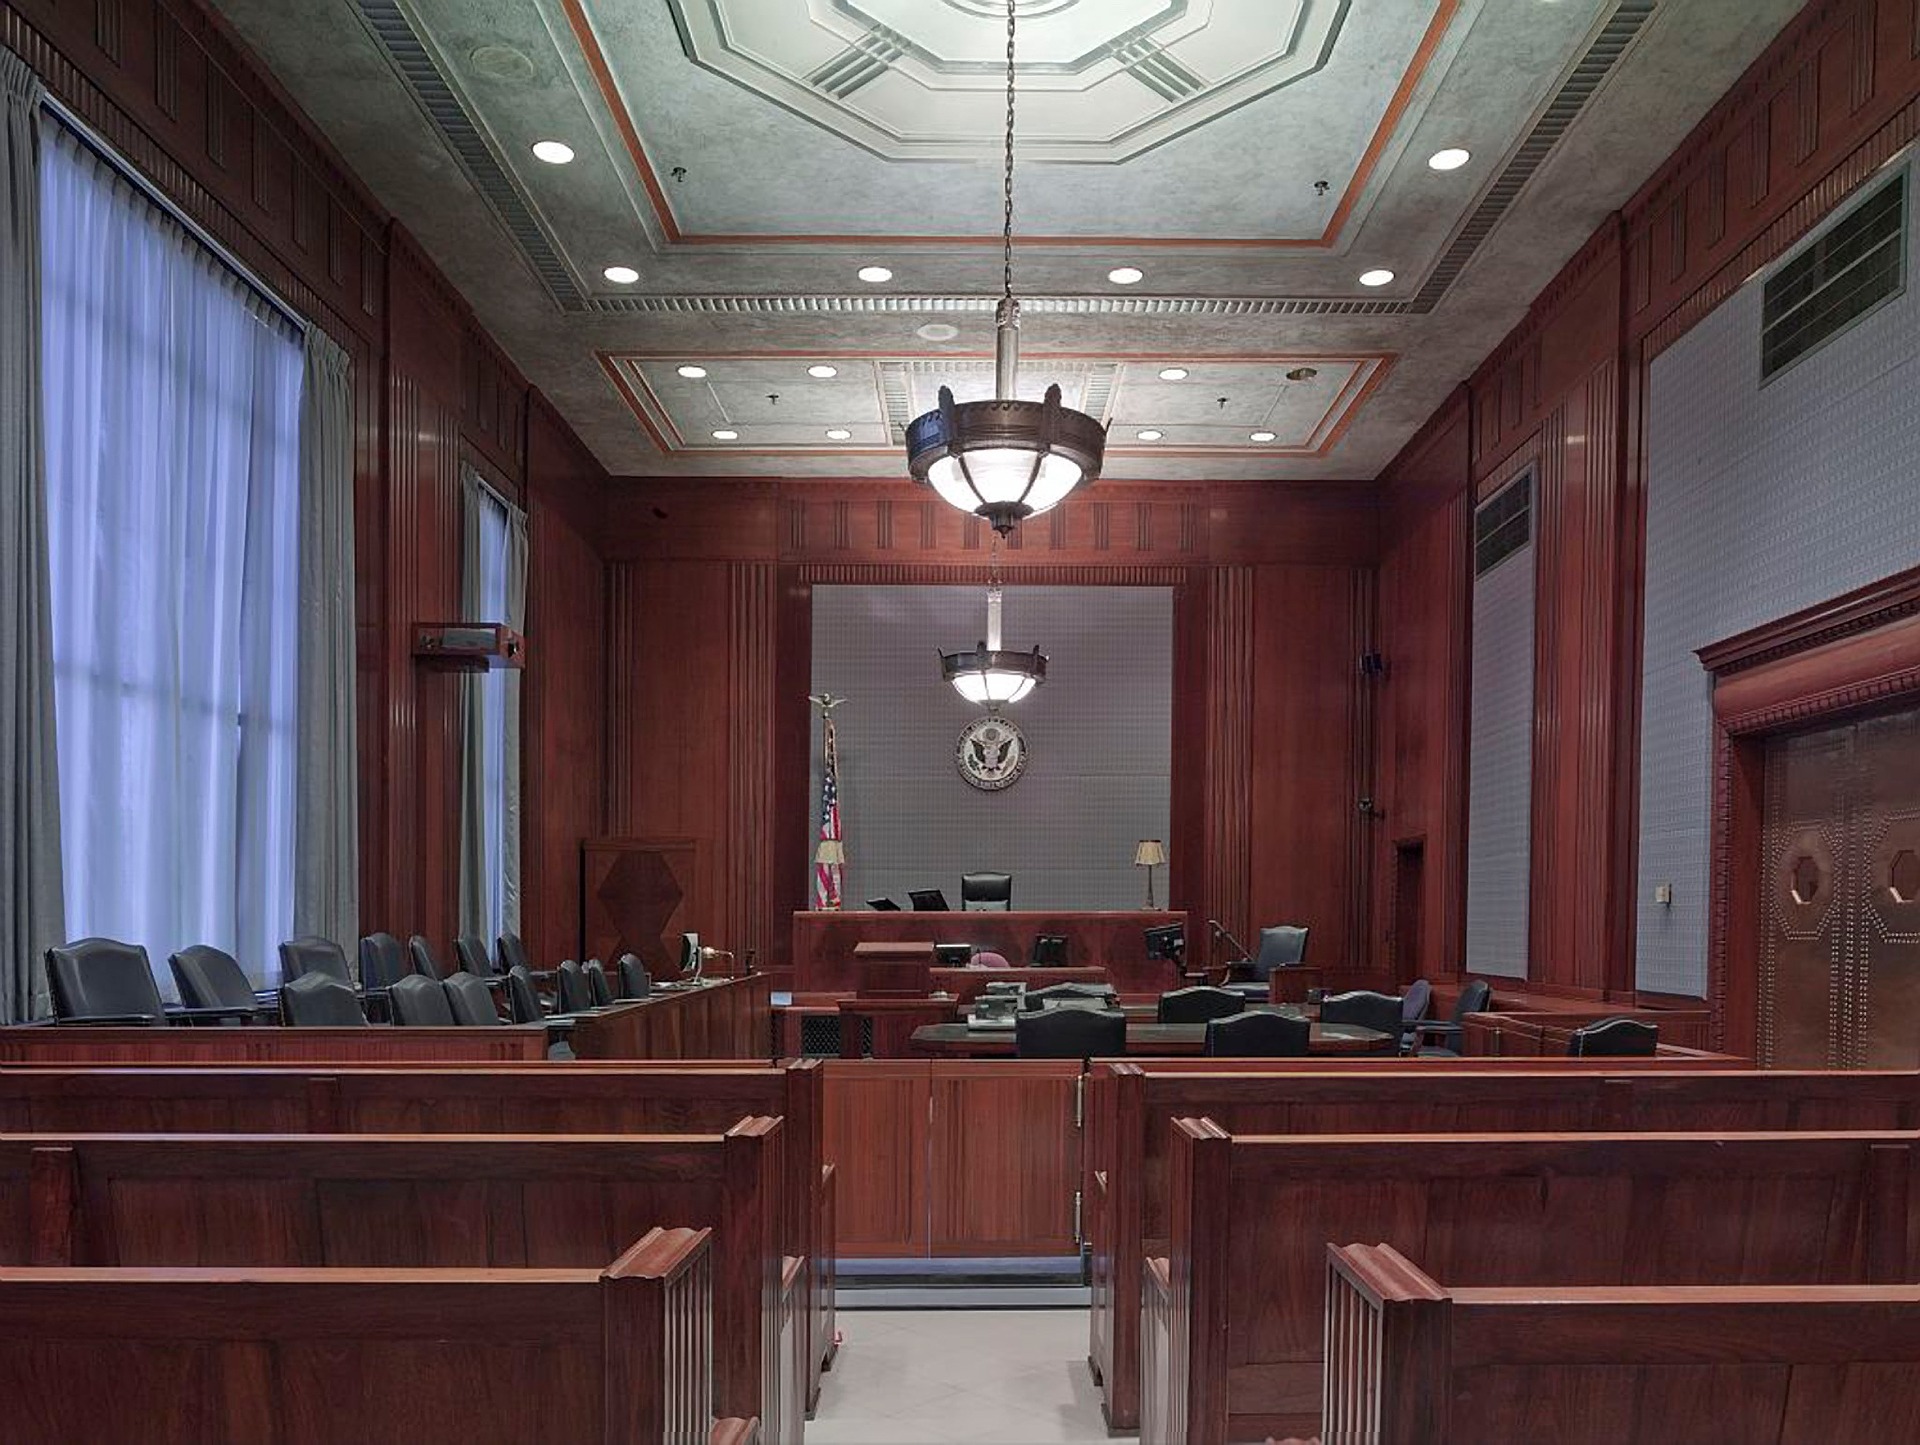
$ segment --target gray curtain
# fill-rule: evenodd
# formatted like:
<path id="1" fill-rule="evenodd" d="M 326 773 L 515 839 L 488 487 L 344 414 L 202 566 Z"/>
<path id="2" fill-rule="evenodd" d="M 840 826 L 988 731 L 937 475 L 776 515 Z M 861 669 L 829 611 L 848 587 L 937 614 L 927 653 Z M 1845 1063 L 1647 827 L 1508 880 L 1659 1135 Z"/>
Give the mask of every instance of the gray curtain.
<path id="1" fill-rule="evenodd" d="M 298 746 L 296 775 L 294 933 L 331 938 L 350 952 L 359 933 L 354 495 L 350 361 L 346 353 L 315 327 L 307 328 L 300 436 L 300 536 L 298 696 Z"/>
<path id="2" fill-rule="evenodd" d="M 0 1018 L 10 1023 L 50 1013 L 43 950 L 65 940 L 40 370 L 39 130 L 42 88 L 36 75 L 13 52 L 0 47 L 0 928 Z"/>
<path id="3" fill-rule="evenodd" d="M 509 670 L 468 675 L 462 685 L 462 800 L 459 913 L 461 931 L 492 942 L 499 932 L 520 932 L 520 675 Z M 517 631 L 524 629 L 528 549 L 526 515 L 488 488 L 477 471 L 463 465 L 462 621 L 503 622 Z M 502 785 L 497 796 L 488 785 L 487 746 L 489 712 L 501 708 L 500 729 L 503 734 Z M 489 834 L 497 834 L 497 855 L 489 850 Z"/>
<path id="4" fill-rule="evenodd" d="M 518 934 L 521 930 L 521 672 L 514 670 L 506 673 L 503 680 L 505 709 L 505 767 L 502 922 L 503 931 Z M 525 631 L 528 566 L 528 533 L 526 512 L 508 505 L 506 551 L 506 621 L 517 633 Z"/>

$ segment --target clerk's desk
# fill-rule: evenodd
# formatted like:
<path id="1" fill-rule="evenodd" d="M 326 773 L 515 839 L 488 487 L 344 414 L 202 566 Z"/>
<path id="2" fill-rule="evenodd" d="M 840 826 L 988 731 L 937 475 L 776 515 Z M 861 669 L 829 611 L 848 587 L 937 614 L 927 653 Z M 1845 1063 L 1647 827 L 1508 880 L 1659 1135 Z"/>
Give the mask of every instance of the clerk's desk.
<path id="1" fill-rule="evenodd" d="M 857 944 L 872 942 L 966 943 L 1001 954 L 1016 968 L 1028 964 L 1037 934 L 1065 936 L 1069 968 L 1104 968 L 1113 987 L 1121 994 L 1155 995 L 1180 987 L 1184 981 L 1172 962 L 1146 957 L 1145 929 L 1188 922 L 1185 911 L 882 911 L 850 910 L 802 911 L 792 914 L 793 992 L 800 993 L 851 993 L 858 985 L 852 952 Z"/>

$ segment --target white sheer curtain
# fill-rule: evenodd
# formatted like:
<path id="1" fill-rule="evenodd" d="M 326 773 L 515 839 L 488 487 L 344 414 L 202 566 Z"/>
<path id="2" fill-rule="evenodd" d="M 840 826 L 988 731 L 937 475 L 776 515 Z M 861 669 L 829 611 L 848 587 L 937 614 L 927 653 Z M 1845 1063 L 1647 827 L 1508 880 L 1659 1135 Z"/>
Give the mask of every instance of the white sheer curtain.
<path id="1" fill-rule="evenodd" d="M 42 168 L 44 389 L 56 700 L 67 930 L 73 935 L 102 934 L 146 944 L 158 965 L 170 951 L 198 941 L 227 949 L 263 981 L 278 975 L 276 946 L 293 925 L 299 533 L 299 430 L 304 349 L 301 333 L 67 128 L 49 121 Z"/>
<path id="2" fill-rule="evenodd" d="M 520 931 L 520 844 L 519 673 L 510 669 L 494 669 L 467 679 L 464 694 L 462 862 L 460 911 L 462 931 L 492 942 L 503 933 Z M 465 513 L 462 601 L 466 621 L 503 622 L 519 631 L 524 625 L 527 554 L 526 515 L 488 488 L 476 471 L 463 470 Z"/>

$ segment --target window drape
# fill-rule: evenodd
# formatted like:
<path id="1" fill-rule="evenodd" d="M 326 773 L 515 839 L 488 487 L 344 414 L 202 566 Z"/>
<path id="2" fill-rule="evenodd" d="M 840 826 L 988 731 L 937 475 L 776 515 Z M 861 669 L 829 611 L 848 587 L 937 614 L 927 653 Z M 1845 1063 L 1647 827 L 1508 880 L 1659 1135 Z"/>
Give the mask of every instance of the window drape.
<path id="1" fill-rule="evenodd" d="M 495 669 L 465 678 L 462 695 L 463 735 L 460 930 L 491 942 L 502 933 L 520 931 L 520 675 L 515 669 Z M 524 628 L 527 564 L 526 515 L 488 488 L 475 470 L 463 467 L 464 529 L 462 584 L 463 621 L 503 622 L 517 631 Z"/>
<path id="2" fill-rule="evenodd" d="M 263 982 L 278 976 L 277 945 L 293 925 L 300 535 L 299 472 L 304 339 L 296 328 L 62 123 L 45 127 L 41 192 L 44 230 L 60 242 L 43 250 L 43 394 L 66 924 L 71 931 L 143 942 L 157 961 L 188 943 L 224 947 Z"/>

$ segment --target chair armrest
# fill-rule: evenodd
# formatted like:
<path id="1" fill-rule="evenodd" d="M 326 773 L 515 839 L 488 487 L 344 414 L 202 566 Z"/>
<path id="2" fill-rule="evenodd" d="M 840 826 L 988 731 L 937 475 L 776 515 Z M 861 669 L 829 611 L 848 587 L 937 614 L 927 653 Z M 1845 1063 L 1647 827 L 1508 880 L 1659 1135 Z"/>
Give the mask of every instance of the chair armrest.
<path id="1" fill-rule="evenodd" d="M 1411 1026 L 1411 1031 L 1419 1036 L 1451 1037 L 1460 1035 L 1463 1031 L 1462 1026 L 1447 1021 L 1431 1020 L 1422 1020 Z"/>
<path id="2" fill-rule="evenodd" d="M 61 1026 L 110 1026 L 121 1025 L 151 1026 L 163 1016 L 146 1013 L 130 1013 L 105 1015 L 80 1015 L 55 1018 L 54 1022 Z"/>
<path id="3" fill-rule="evenodd" d="M 170 1023 L 177 1021 L 189 1023 L 237 1018 L 253 1018 L 268 1011 L 268 1005 L 256 1004 L 246 1006 L 236 1005 L 230 1006 L 192 1007 L 181 1005 L 167 1005 L 164 1013 Z"/>

